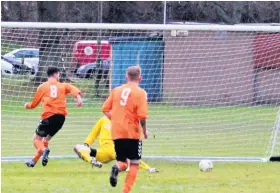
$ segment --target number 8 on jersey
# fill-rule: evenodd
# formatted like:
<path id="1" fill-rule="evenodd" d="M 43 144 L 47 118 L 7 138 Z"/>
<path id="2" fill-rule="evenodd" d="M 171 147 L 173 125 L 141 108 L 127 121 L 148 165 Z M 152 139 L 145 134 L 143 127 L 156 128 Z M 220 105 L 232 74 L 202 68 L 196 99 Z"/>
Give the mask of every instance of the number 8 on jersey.
<path id="1" fill-rule="evenodd" d="M 50 88 L 50 97 L 53 98 L 57 98 L 57 86 L 55 85 L 51 85 Z"/>

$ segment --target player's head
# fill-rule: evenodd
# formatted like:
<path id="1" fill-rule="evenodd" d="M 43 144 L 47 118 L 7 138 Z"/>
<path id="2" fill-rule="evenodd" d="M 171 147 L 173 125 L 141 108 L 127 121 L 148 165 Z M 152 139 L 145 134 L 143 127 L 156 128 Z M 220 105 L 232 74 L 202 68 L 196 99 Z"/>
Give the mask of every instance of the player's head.
<path id="1" fill-rule="evenodd" d="M 127 81 L 132 82 L 137 82 L 137 83 L 141 81 L 142 80 L 141 73 L 141 68 L 138 66 L 130 66 L 132 67 L 128 67 L 126 73 L 126 77 Z"/>
<path id="2" fill-rule="evenodd" d="M 55 67 L 49 67 L 47 71 L 47 74 L 48 78 L 54 78 L 58 80 L 59 80 L 60 76 L 60 72 L 59 68 Z"/>

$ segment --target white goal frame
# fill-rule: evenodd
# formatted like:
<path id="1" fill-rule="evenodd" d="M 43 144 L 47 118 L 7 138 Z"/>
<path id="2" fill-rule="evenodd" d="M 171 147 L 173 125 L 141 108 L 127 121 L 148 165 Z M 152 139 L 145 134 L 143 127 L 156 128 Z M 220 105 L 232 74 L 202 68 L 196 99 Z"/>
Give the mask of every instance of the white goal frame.
<path id="1" fill-rule="evenodd" d="M 170 30 L 168 31 L 176 30 L 188 32 L 189 31 L 229 31 L 240 32 L 244 31 L 249 32 L 280 32 L 280 26 L 273 26 L 251 25 L 218 25 L 214 24 L 208 25 L 202 24 L 202 25 L 168 24 L 164 25 L 160 24 L 104 24 L 82 23 L 50 23 L 28 22 L 1 22 L 1 27 L 10 28 L 42 28 L 49 29 L 47 28 L 58 29 L 92 29 L 99 30 L 99 29 L 106 30 L 106 29 L 117 30 Z M 276 116 L 274 131 L 271 137 L 271 144 L 269 148 L 267 157 L 207 157 L 169 156 L 143 156 L 144 158 L 165 160 L 180 161 L 198 161 L 204 159 L 208 159 L 214 161 L 220 161 L 243 162 L 263 162 L 267 161 L 269 157 L 273 154 L 275 146 L 277 142 L 277 137 L 279 132 L 280 126 L 280 109 L 279 107 L 277 118 Z M 21 161 L 32 157 L 21 156 L 23 157 L 1 157 L 1 161 Z M 76 158 L 76 156 L 53 156 L 53 158 Z"/>

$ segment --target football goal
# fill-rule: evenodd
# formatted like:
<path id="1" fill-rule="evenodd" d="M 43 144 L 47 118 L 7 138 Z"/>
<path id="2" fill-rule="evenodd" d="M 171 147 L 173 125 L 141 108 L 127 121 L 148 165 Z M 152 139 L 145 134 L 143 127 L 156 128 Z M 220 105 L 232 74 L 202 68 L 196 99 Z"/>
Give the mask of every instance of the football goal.
<path id="1" fill-rule="evenodd" d="M 49 66 L 58 66 L 62 73 L 62 81 L 70 82 L 81 89 L 84 99 L 84 106 L 80 109 L 75 108 L 75 101 L 69 96 L 68 115 L 64 126 L 50 143 L 51 157 L 62 158 L 76 157 L 73 151 L 74 144 L 82 143 L 97 120 L 102 117 L 101 106 L 111 89 L 125 83 L 125 69 L 132 65 L 140 65 L 144 77 L 140 85 L 147 91 L 149 103 L 149 118 L 147 123 L 150 134 L 149 139 L 143 142 L 143 158 L 190 161 L 195 161 L 207 158 L 214 161 L 266 161 L 272 156 L 280 156 L 280 140 L 279 136 L 280 118 L 280 26 L 220 25 L 189 25 L 115 24 L 55 23 L 1 22 L 1 95 L 2 161 L 23 160 L 33 155 L 32 137 L 40 119 L 41 107 L 33 110 L 24 110 L 24 103 L 31 100 L 37 87 L 46 80 L 46 71 Z"/>

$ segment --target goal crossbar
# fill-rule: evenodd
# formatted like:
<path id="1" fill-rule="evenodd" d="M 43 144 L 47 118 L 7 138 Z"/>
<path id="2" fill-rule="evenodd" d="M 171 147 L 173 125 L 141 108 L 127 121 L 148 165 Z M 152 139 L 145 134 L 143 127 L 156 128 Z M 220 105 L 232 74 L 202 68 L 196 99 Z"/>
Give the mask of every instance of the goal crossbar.
<path id="1" fill-rule="evenodd" d="M 1 27 L 12 28 L 54 28 L 61 29 L 65 28 L 72 29 L 102 29 L 107 30 L 105 29 L 126 30 L 188 30 L 211 31 L 249 31 L 253 32 L 257 31 L 270 32 L 280 32 L 280 26 L 266 26 L 258 25 L 254 26 L 246 25 L 221 25 L 213 24 L 189 25 L 181 24 L 183 25 L 175 24 L 165 24 L 167 25 L 159 24 L 108 24 L 102 23 L 104 24 L 96 23 L 61 23 L 39 22 L 1 22 Z"/>

